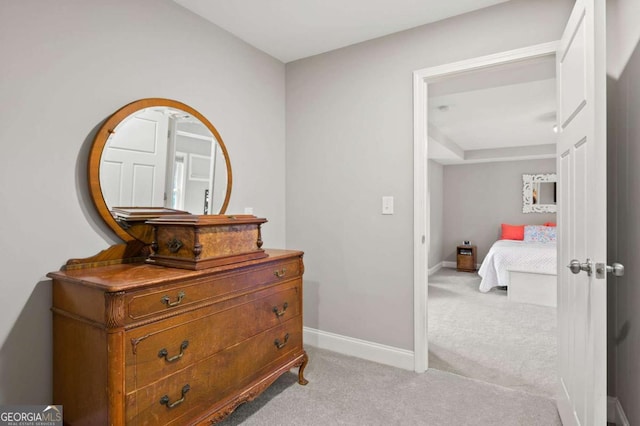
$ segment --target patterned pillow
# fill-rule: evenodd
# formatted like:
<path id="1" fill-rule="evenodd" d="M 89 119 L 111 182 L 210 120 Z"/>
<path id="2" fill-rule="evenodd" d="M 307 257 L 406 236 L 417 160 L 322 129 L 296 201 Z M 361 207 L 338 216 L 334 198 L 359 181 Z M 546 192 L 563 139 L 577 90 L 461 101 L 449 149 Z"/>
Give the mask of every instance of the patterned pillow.
<path id="1" fill-rule="evenodd" d="M 556 242 L 556 227 L 535 225 L 527 225 L 524 229 L 524 242 L 543 242 L 541 243 Z"/>

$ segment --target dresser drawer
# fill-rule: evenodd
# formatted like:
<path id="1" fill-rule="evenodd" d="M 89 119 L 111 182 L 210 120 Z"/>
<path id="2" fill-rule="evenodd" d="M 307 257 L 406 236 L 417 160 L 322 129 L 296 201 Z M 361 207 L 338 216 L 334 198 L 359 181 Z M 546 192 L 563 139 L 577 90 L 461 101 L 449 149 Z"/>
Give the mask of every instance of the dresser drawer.
<path id="1" fill-rule="evenodd" d="M 248 386 L 267 371 L 285 363 L 302 351 L 302 329 L 301 316 L 297 316 L 273 328 L 189 366 L 164 379 L 127 394 L 126 399 L 126 417 L 128 425 L 186 425 L 192 419 L 200 415 L 214 404 L 241 388 Z"/>
<path id="2" fill-rule="evenodd" d="M 301 262 L 297 259 L 289 259 L 289 260 L 271 263 L 266 266 L 252 267 L 232 273 L 213 275 L 190 281 L 186 281 L 182 284 L 176 284 L 160 287 L 156 289 L 130 293 L 126 299 L 127 323 L 143 320 L 151 316 L 175 312 L 183 308 L 226 296 L 240 293 L 279 282 L 283 282 L 293 278 L 301 276 Z"/>
<path id="3" fill-rule="evenodd" d="M 195 362 L 300 315 L 301 311 L 301 280 L 297 279 L 277 286 L 253 293 L 132 330 L 127 332 L 127 340 L 132 343 L 125 355 L 127 392 L 141 387 L 181 369 Z"/>

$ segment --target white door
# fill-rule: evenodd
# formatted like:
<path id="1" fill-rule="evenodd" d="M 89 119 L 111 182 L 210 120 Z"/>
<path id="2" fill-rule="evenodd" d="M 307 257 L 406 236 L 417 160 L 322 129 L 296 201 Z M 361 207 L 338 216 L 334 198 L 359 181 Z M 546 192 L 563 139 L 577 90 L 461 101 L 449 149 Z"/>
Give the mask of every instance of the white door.
<path id="1" fill-rule="evenodd" d="M 106 146 L 101 159 L 100 173 L 101 187 L 108 189 L 102 192 L 108 207 L 159 207 L 164 206 L 165 190 L 165 176 L 167 152 L 167 138 L 168 126 L 167 119 L 162 112 L 147 109 L 135 114 L 119 125 L 109 139 Z"/>
<path id="2" fill-rule="evenodd" d="M 557 169 L 559 176 L 559 206 L 558 325 L 559 373 L 561 388 L 558 406 L 564 425 L 606 425 L 606 274 L 601 278 L 596 277 L 596 263 L 606 263 L 606 104 L 605 21 L 605 2 L 597 0 L 577 0 L 561 40 L 557 56 L 558 102 L 558 125 L 559 129 Z M 567 266 L 573 258 L 579 260 L 583 269 L 590 269 L 594 272 L 580 271 L 574 275 Z"/>

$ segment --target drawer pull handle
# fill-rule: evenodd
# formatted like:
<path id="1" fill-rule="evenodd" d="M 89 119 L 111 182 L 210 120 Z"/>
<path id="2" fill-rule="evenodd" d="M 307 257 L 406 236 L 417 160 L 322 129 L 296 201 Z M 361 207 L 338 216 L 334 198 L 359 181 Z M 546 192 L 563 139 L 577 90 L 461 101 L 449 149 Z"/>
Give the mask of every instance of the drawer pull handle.
<path id="1" fill-rule="evenodd" d="M 175 401 L 171 403 L 169 402 L 170 400 L 168 395 L 164 395 L 160 400 L 160 404 L 165 406 L 166 404 L 167 408 L 171 409 L 176 407 L 184 402 L 186 393 L 190 390 L 190 388 L 189 384 L 187 384 L 182 388 L 181 395 L 181 399 Z"/>
<path id="2" fill-rule="evenodd" d="M 164 296 L 161 300 L 161 302 L 169 307 L 173 307 L 179 305 L 182 301 L 186 294 L 182 291 L 178 293 L 178 297 L 176 301 L 172 302 L 170 302 L 170 300 L 169 296 Z"/>
<path id="3" fill-rule="evenodd" d="M 287 343 L 289 339 L 289 334 L 287 333 L 284 337 L 284 341 L 281 343 L 279 339 L 275 339 L 274 344 L 277 348 L 278 349 L 282 349 Z"/>
<path id="4" fill-rule="evenodd" d="M 279 311 L 277 306 L 274 306 L 272 310 L 278 318 L 284 315 L 288 307 L 288 303 L 286 301 L 283 305 L 283 309 L 280 311 Z"/>
<path id="5" fill-rule="evenodd" d="M 158 357 L 162 358 L 164 357 L 165 358 L 167 362 L 174 362 L 180 359 L 184 355 L 184 351 L 188 346 L 189 342 L 186 340 L 181 343 L 180 348 L 180 353 L 177 355 L 170 357 L 168 357 L 168 350 L 165 348 L 161 349 L 158 354 Z"/>
<path id="6" fill-rule="evenodd" d="M 176 253 L 182 248 L 183 244 L 180 240 L 174 237 L 167 242 L 167 246 L 168 250 L 172 253 Z"/>
<path id="7" fill-rule="evenodd" d="M 286 268 L 282 268 L 281 270 L 277 271 L 274 272 L 274 275 L 279 278 L 281 278 L 285 276 L 286 272 Z"/>

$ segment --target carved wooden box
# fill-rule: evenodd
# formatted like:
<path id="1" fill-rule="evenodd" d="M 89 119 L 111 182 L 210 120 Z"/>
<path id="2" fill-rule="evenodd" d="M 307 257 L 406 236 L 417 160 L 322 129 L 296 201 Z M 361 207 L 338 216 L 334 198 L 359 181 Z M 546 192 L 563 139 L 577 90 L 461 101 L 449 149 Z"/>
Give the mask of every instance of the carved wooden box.
<path id="1" fill-rule="evenodd" d="M 267 256 L 262 248 L 261 227 L 268 220 L 250 215 L 177 215 L 157 218 L 146 222 L 154 227 L 154 240 L 151 247 L 152 252 L 146 263 L 179 268 L 197 270 L 260 258 Z"/>

